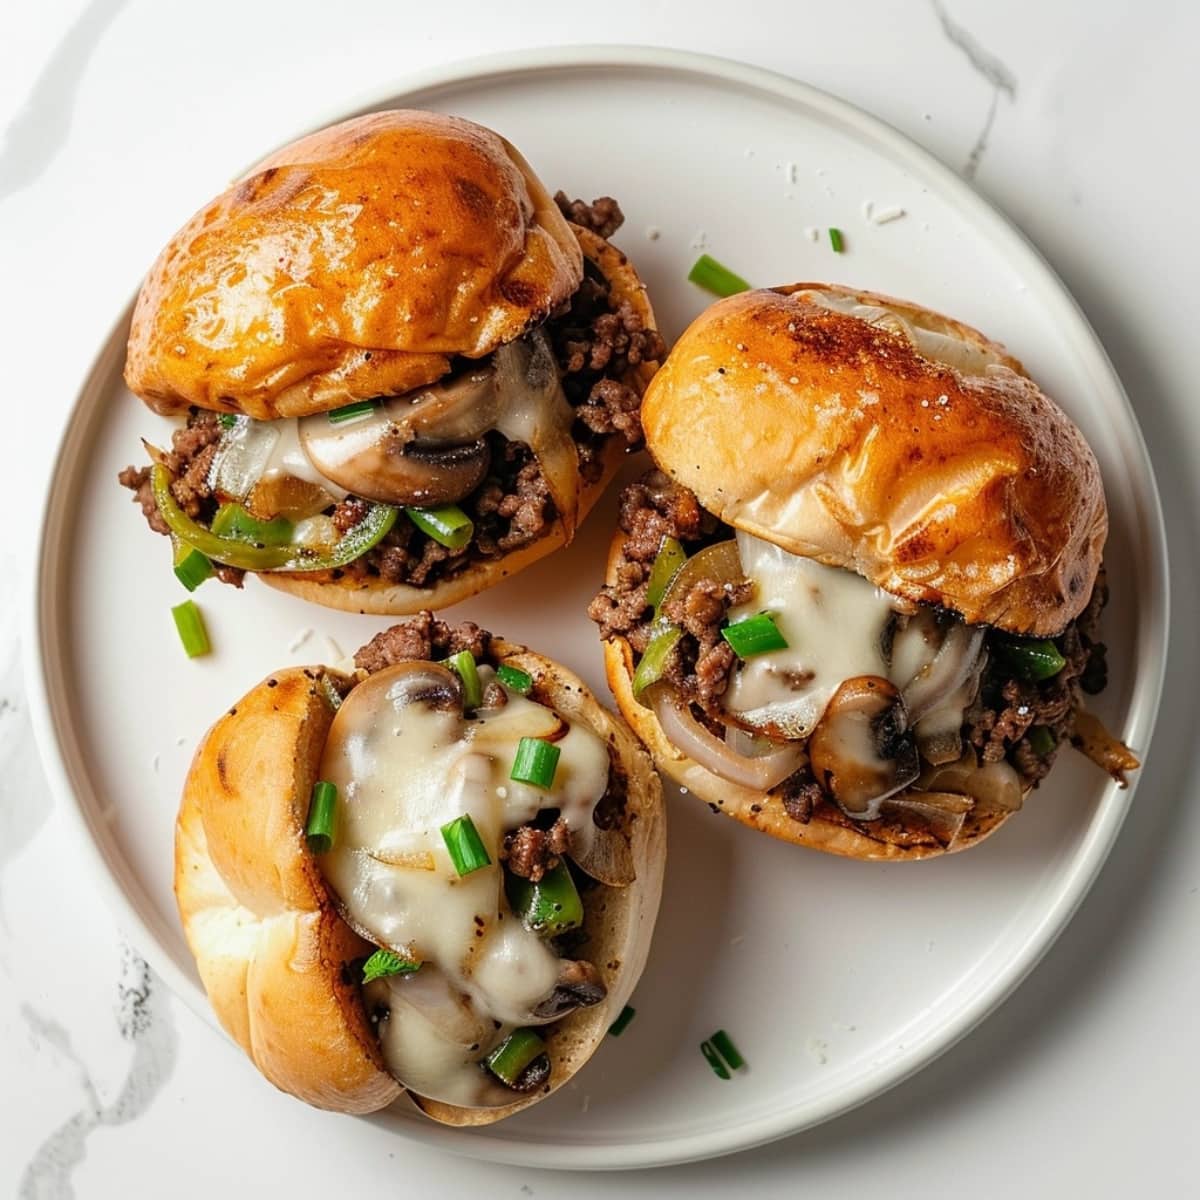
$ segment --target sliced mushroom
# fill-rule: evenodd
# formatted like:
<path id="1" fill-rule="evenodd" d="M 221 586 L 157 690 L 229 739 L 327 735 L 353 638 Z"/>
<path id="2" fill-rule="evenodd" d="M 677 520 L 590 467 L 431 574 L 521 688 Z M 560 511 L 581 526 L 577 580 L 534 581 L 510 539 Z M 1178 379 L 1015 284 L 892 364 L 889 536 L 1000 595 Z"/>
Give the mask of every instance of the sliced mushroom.
<path id="1" fill-rule="evenodd" d="M 320 474 L 356 495 L 386 503 L 428 506 L 459 501 L 481 483 L 490 462 L 490 453 L 482 435 L 495 424 L 499 404 L 494 371 L 486 365 L 406 394 L 379 400 L 361 415 L 336 422 L 327 414 L 315 414 L 299 420 L 299 437 L 305 453 Z"/>
<path id="2" fill-rule="evenodd" d="M 563 959 L 560 965 L 558 978 L 550 995 L 535 1007 L 532 1015 L 540 1021 L 554 1020 L 578 1008 L 591 1006 L 603 1000 L 607 994 L 607 989 L 597 968 L 587 961 Z"/>
<path id="3" fill-rule="evenodd" d="M 909 720 L 914 726 L 960 688 L 970 676 L 980 656 L 985 633 L 984 627 L 969 625 L 926 608 L 894 633 L 890 656 L 893 678 L 908 678 L 901 688 Z"/>
<path id="4" fill-rule="evenodd" d="M 591 878 L 607 886 L 620 887 L 627 886 L 635 881 L 636 875 L 629 838 L 621 825 L 605 828 L 593 824 L 591 829 L 573 837 L 568 852 L 573 862 Z"/>
<path id="5" fill-rule="evenodd" d="M 880 816 L 882 801 L 909 785 L 919 775 L 918 758 L 901 695 L 889 681 L 879 676 L 860 676 L 844 681 L 831 699 L 808 744 L 810 763 L 816 780 L 847 816 L 859 820 L 875 820 Z"/>
<path id="6" fill-rule="evenodd" d="M 442 711 L 462 711 L 463 700 L 461 680 L 455 672 L 441 665 L 422 661 L 406 661 L 373 674 L 350 694 L 352 698 L 358 699 L 361 688 L 384 689 L 388 700 L 398 709 L 408 705 L 421 704 Z"/>

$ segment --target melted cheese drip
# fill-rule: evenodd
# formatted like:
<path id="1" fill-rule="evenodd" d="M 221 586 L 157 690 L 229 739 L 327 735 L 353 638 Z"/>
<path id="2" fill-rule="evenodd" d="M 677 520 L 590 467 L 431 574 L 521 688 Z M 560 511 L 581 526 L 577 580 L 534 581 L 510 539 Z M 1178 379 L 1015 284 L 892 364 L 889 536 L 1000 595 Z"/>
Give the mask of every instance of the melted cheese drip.
<path id="1" fill-rule="evenodd" d="M 885 657 L 886 629 L 896 613 L 911 612 L 912 607 L 850 571 L 786 552 L 779 547 L 739 530 L 736 535 L 743 571 L 755 586 L 750 599 L 728 613 L 731 623 L 764 610 L 772 612 L 788 648 L 751 657 L 740 664 L 721 702 L 726 710 L 757 725 L 771 724 L 792 738 L 806 738 L 817 725 L 836 689 L 847 679 L 865 675 L 881 676 L 903 690 L 934 660 L 943 640 L 930 609 L 919 609 L 895 636 Z M 950 733 L 961 727 L 963 709 L 973 699 L 978 673 L 923 718 L 917 733 Z"/>
<path id="2" fill-rule="evenodd" d="M 420 703 L 403 703 L 400 684 L 385 687 L 368 680 L 352 691 L 336 717 L 324 753 L 320 775 L 339 789 L 339 827 L 336 848 L 320 860 L 325 876 L 342 903 L 350 922 L 371 940 L 425 964 L 411 981 L 395 984 L 407 999 L 405 1010 L 390 1017 L 380 1040 L 389 1069 L 403 1084 L 432 1099 L 482 1104 L 488 1082 L 477 1062 L 496 1041 L 494 1021 L 505 1027 L 539 1023 L 532 1010 L 555 989 L 560 959 L 512 914 L 505 899 L 499 853 L 505 833 L 532 819 L 540 809 L 558 808 L 571 830 L 573 845 L 582 850 L 592 836 L 594 807 L 607 790 L 609 761 L 606 745 L 595 733 L 522 696 L 511 694 L 503 709 L 480 710 L 475 721 Z M 519 738 L 553 735 L 564 727 L 557 771 L 550 792 L 508 779 Z M 464 1043 L 438 1027 L 408 1022 L 409 1010 L 419 1006 L 428 1025 L 434 980 L 439 980 L 490 1035 Z M 439 829 L 461 815 L 470 815 L 492 864 L 460 878 Z M 479 668 L 485 688 L 493 676 L 490 668 Z"/>
<path id="3" fill-rule="evenodd" d="M 956 336 L 929 329 L 894 309 L 887 306 L 861 303 L 852 297 L 833 294 L 815 290 L 805 290 L 798 294 L 825 308 L 852 316 L 904 336 L 918 353 L 927 358 L 958 370 L 966 375 L 985 375 L 991 368 L 1004 365 L 1001 357 L 990 348 Z"/>

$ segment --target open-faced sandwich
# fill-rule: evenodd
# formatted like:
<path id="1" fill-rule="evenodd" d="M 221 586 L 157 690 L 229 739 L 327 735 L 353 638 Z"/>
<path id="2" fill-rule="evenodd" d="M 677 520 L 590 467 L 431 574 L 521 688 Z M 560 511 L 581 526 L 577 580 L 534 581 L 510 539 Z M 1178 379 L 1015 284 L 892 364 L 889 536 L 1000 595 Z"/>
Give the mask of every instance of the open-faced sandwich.
<path id="1" fill-rule="evenodd" d="M 198 748 L 186 782 L 177 826 L 175 888 L 184 929 L 217 1017 L 270 1082 L 313 1105 L 354 1114 L 378 1110 L 406 1093 L 433 1119 L 460 1126 L 492 1122 L 532 1104 L 571 1078 L 597 1047 L 628 997 L 644 965 L 660 898 L 665 841 L 660 782 L 638 740 L 565 668 L 468 624 L 451 626 L 425 614 L 380 633 L 344 666 L 279 670 L 248 693 L 215 724 Z"/>
<path id="2" fill-rule="evenodd" d="M 1070 741 L 1121 781 L 1139 762 L 1082 704 L 1107 683 L 1099 624 L 1106 593 L 1102 563 L 1108 518 L 1098 466 L 1081 433 L 1003 348 L 967 326 L 912 304 L 820 283 L 743 293 L 716 304 L 692 323 L 647 391 L 642 412 L 648 449 L 660 468 L 625 491 L 605 587 L 590 608 L 604 639 L 608 678 L 621 709 L 663 769 L 695 796 L 747 824 L 790 841 L 857 858 L 920 858 L 973 846 L 1011 815 L 1049 770 L 1061 745 Z"/>
<path id="3" fill-rule="evenodd" d="M 610 197 L 588 204 L 550 196 L 521 154 L 499 135 L 468 121 L 428 111 L 375 112 L 314 133 L 278 151 L 197 213 L 164 249 L 145 280 L 133 315 L 125 375 L 128 386 L 154 410 L 180 420 L 169 449 L 147 446 L 151 463 L 121 472 L 153 529 L 172 538 L 178 575 L 191 588 L 213 572 L 237 585 L 249 570 L 278 587 L 332 607 L 390 615 L 446 606 L 477 592 L 568 542 L 629 448 L 640 445 L 639 398 L 664 349 L 643 287 L 630 261 L 606 240 L 623 218 Z"/>

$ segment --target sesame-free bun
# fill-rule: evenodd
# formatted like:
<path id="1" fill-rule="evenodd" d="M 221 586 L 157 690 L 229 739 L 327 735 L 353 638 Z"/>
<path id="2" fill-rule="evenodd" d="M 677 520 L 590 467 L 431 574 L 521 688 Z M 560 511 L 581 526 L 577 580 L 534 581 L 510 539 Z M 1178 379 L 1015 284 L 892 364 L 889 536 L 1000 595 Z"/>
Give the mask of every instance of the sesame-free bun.
<path id="1" fill-rule="evenodd" d="M 968 621 L 1037 636 L 1057 634 L 1082 611 L 1091 594 L 1107 533 L 1107 513 L 1097 461 L 1077 427 L 1002 348 L 965 325 L 913 304 L 826 284 L 800 284 L 739 294 L 716 303 L 692 322 L 647 390 L 641 412 L 648 447 L 659 466 L 724 522 L 804 556 L 856 572 L 898 597 L 954 609 Z M 900 331 L 817 303 L 822 295 L 850 310 L 857 304 L 887 310 L 931 337 L 916 345 Z M 920 352 L 940 335 L 967 365 L 963 370 Z"/>
<path id="2" fill-rule="evenodd" d="M 176 831 L 175 889 L 183 927 L 211 1003 L 222 1025 L 272 1084 L 317 1107 L 350 1113 L 374 1112 L 401 1098 L 402 1090 L 384 1067 L 376 1037 L 363 1005 L 351 965 L 373 949 L 346 925 L 302 834 L 309 800 L 333 716 L 322 681 L 323 667 L 282 669 L 259 684 L 218 720 L 200 744 L 186 780 Z M 604 1001 L 564 1017 L 545 1031 L 553 1067 L 547 1086 L 504 1107 L 474 1109 L 411 1097 L 431 1118 L 452 1125 L 488 1124 L 529 1106 L 570 1079 L 596 1049 L 628 998 L 646 962 L 661 892 L 666 837 L 661 785 L 646 753 L 625 725 L 601 706 L 582 682 L 566 669 L 518 645 L 492 639 L 493 654 L 534 677 L 534 698 L 595 731 L 608 744 L 613 763 L 626 779 L 627 800 L 615 835 L 627 846 L 634 882 L 622 887 L 595 886 L 588 894 L 584 923 L 588 957 L 601 971 L 608 989 Z"/>
<path id="3" fill-rule="evenodd" d="M 145 279 L 132 320 L 125 377 L 130 388 L 160 413 L 180 413 L 191 405 L 268 419 L 325 411 L 359 399 L 403 393 L 446 375 L 452 356 L 482 357 L 541 321 L 578 288 L 582 278 L 581 252 L 568 224 L 523 156 L 500 136 L 465 119 L 424 111 L 400 110 L 367 114 L 306 136 L 276 152 L 198 212 L 169 242 Z"/>
<path id="4" fill-rule="evenodd" d="M 562 524 L 558 521 L 541 538 L 495 559 L 476 559 L 461 570 L 428 587 L 389 583 L 378 577 L 354 578 L 346 575 L 336 579 L 327 573 L 261 573 L 260 578 L 268 585 L 331 608 L 388 616 L 410 615 L 426 609 L 442 610 L 489 588 L 560 548 L 566 540 Z M 627 255 L 590 230 L 571 224 L 570 229 L 586 258 L 607 278 L 616 301 L 628 304 L 648 328 L 655 328 L 655 319 L 646 290 Z M 593 482 L 580 481 L 578 523 L 586 517 L 627 456 L 623 439 L 611 436 L 600 451 L 601 472 Z M 658 363 L 642 362 L 628 371 L 623 381 L 642 395 L 658 367 Z"/>

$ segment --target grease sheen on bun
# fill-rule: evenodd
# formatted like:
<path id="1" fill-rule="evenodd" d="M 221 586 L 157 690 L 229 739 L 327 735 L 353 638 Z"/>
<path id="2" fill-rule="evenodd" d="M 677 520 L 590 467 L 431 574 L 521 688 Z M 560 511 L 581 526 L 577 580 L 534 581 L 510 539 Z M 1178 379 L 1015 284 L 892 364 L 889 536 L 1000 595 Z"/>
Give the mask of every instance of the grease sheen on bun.
<path id="1" fill-rule="evenodd" d="M 1059 633 L 1084 608 L 1092 591 L 1107 531 L 1107 514 L 1097 462 L 1079 430 L 1004 351 L 975 330 L 918 306 L 828 284 L 802 284 L 741 294 L 716 303 L 691 324 L 646 392 L 642 415 L 648 448 L 663 470 L 694 492 L 704 507 L 727 523 L 796 553 L 856 572 L 897 597 L 954 609 L 968 621 L 1039 636 Z M 984 349 L 993 364 L 973 374 L 924 356 L 901 334 L 813 302 L 809 291 L 892 309 L 913 324 Z"/>
<path id="2" fill-rule="evenodd" d="M 198 748 L 187 778 L 176 829 L 175 891 L 184 931 L 212 1006 L 222 1025 L 272 1084 L 317 1107 L 349 1113 L 373 1112 L 400 1098 L 402 1089 L 385 1069 L 351 967 L 374 949 L 344 923 L 303 834 L 309 799 L 333 716 L 322 682 L 323 667 L 282 669 L 255 687 L 212 727 Z M 608 992 L 603 1002 L 570 1013 L 545 1030 L 552 1070 L 546 1086 L 501 1108 L 469 1108 L 411 1097 L 430 1117 L 449 1125 L 486 1125 L 527 1107 L 568 1081 L 595 1051 L 627 1000 L 645 965 L 661 892 L 666 837 L 661 785 L 645 751 L 626 726 L 604 709 L 576 675 L 524 647 L 492 638 L 493 657 L 531 674 L 535 697 L 603 738 L 628 787 L 620 832 L 628 843 L 635 882 L 622 887 L 591 890 L 583 928 L 590 958 L 603 973 Z"/>
<path id="3" fill-rule="evenodd" d="M 581 255 L 570 227 L 523 157 L 501 136 L 463 119 L 430 112 L 397 110 L 359 116 L 285 146 L 202 209 L 169 242 L 150 271 L 135 306 L 125 377 L 130 389 L 162 413 L 181 412 L 191 405 L 268 419 L 325 411 L 359 399 L 406 392 L 446 375 L 452 356 L 482 357 L 538 323 L 576 290 L 582 279 Z"/>

